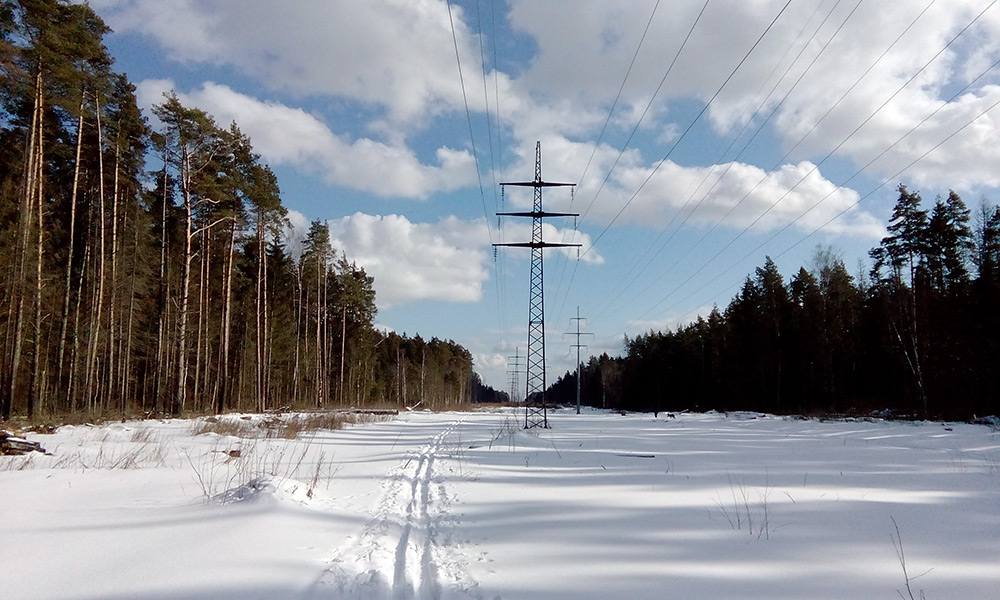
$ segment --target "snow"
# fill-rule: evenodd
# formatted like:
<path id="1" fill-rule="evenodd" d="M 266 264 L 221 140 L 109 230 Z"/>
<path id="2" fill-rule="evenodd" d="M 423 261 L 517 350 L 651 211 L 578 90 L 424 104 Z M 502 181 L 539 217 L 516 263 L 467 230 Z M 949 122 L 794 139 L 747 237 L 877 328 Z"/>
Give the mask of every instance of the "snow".
<path id="1" fill-rule="evenodd" d="M 432 413 L 413 410 L 388 421 L 302 434 L 297 439 L 236 437 L 196 432 L 194 421 L 172 420 L 65 427 L 50 435 L 26 434 L 52 454 L 0 458 L 0 587 L 4 598 L 60 600 L 135 599 L 447 599 L 770 598 L 857 599 L 908 597 L 907 578 L 915 598 L 997 598 L 1000 575 L 1000 434 L 985 425 L 883 422 L 824 422 L 751 414 L 622 415 L 599 411 L 550 413 L 551 430 L 520 430 L 520 412 Z M 905 574 L 896 548 L 902 544 Z"/>

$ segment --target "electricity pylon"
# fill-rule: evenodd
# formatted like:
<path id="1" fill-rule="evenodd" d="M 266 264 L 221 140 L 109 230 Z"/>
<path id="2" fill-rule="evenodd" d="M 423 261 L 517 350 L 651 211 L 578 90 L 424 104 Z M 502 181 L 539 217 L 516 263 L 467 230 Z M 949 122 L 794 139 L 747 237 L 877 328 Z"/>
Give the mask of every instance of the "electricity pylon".
<path id="1" fill-rule="evenodd" d="M 519 348 L 515 348 L 515 356 L 508 356 L 508 368 L 507 373 L 509 378 L 510 394 L 509 398 L 513 403 L 519 400 L 517 390 L 519 386 L 519 373 L 522 365 L 519 354 Z"/>
<path id="2" fill-rule="evenodd" d="M 545 182 L 541 176 L 541 152 L 539 140 L 536 144 L 535 176 L 533 181 L 512 182 L 500 183 L 501 186 L 533 187 L 534 192 L 532 212 L 515 212 L 497 213 L 498 216 L 530 217 L 532 221 L 532 237 L 530 242 L 512 243 L 495 243 L 494 246 L 525 247 L 532 250 L 529 285 L 529 308 L 528 343 L 526 361 L 525 429 L 536 427 L 548 428 L 546 407 L 544 395 L 546 387 L 545 376 L 545 340 L 543 274 L 543 249 L 554 247 L 578 247 L 582 244 L 556 243 L 544 242 L 542 234 L 542 218 L 574 216 L 579 214 L 546 212 L 542 209 L 542 187 L 572 187 L 577 184 Z"/>
<path id="3" fill-rule="evenodd" d="M 577 317 L 569 319 L 576 322 L 576 331 L 564 333 L 563 335 L 572 335 L 576 337 L 576 344 L 569 345 L 572 348 L 576 348 L 577 354 L 576 398 L 576 414 L 580 414 L 581 410 L 581 393 L 582 365 L 580 352 L 582 348 L 586 348 L 586 345 L 580 343 L 581 336 L 593 336 L 593 333 L 580 331 L 580 324 L 587 319 L 579 317 L 579 305 L 577 308 Z"/>

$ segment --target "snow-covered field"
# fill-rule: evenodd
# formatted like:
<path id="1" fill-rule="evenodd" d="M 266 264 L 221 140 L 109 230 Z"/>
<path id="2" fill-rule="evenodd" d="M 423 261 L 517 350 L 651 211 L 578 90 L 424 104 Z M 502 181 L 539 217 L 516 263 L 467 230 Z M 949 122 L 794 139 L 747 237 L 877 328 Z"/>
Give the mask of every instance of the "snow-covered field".
<path id="1" fill-rule="evenodd" d="M 628 415 L 591 411 L 582 414 L 551 413 L 551 430 L 520 430 L 518 413 L 404 413 L 394 420 L 302 435 L 297 439 L 250 439 L 195 432 L 196 422 L 174 420 L 66 427 L 51 435 L 33 435 L 53 456 L 0 457 L 0 597 L 12 599 L 66 599 L 211 600 L 356 598 L 533 599 L 876 599 L 880 598 L 979 599 L 1000 598 L 1000 435 L 983 426 L 938 423 L 820 422 L 741 414 Z"/>

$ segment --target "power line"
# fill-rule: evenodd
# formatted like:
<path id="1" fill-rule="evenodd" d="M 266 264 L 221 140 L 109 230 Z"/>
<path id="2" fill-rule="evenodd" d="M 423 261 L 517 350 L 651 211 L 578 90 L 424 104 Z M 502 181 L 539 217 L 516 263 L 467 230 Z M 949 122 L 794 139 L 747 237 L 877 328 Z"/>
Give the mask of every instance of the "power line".
<path id="1" fill-rule="evenodd" d="M 637 280 L 639 276 L 669 244 L 677 233 L 728 173 L 735 161 L 739 159 L 757 136 L 776 113 L 801 80 L 840 32 L 861 3 L 859 2 L 824 45 L 799 77 L 756 129 L 737 154 L 725 167 L 712 186 L 686 215 L 682 221 L 672 231 L 669 237 L 661 243 L 660 241 L 670 228 L 672 221 L 668 222 L 652 245 L 648 246 L 645 253 L 638 260 L 630 261 L 633 265 L 627 274 L 619 279 L 622 281 L 632 276 L 626 285 L 608 286 L 612 290 L 617 290 L 617 295 L 606 305 L 610 308 Z M 839 0 L 821 22 L 807 42 L 801 46 L 798 54 L 788 65 L 782 75 L 753 111 L 753 115 L 756 115 L 785 79 L 811 42 L 833 14 L 840 3 Z M 744 125 L 734 137 L 726 149 L 721 152 L 716 164 L 720 163 L 747 129 L 752 121 L 752 117 L 746 118 L 746 110 L 742 118 Z M 682 213 L 698 191 L 715 171 L 713 166 L 705 175 L 678 210 L 677 214 Z M 816 9 L 786 52 L 786 56 L 795 46 L 819 8 L 818 4 Z M 782 63 L 779 59 L 771 74 L 762 83 L 758 96 L 766 83 Z M 640 262 L 649 255 L 651 250 L 658 245 L 658 249 L 650 256 L 644 267 L 639 267 Z M 644 293 L 659 280 L 666 276 L 666 272 L 639 293 Z M 717 225 L 726 219 L 728 214 L 717 222 Z M 754 104 L 751 100 L 746 109 Z M 690 247 L 698 246 L 700 240 Z M 707 237 L 707 232 L 702 238 Z"/>
<path id="2" fill-rule="evenodd" d="M 584 169 L 578 180 L 581 186 L 603 138 L 636 60 L 648 33 L 660 2 L 657 0 L 651 12 L 615 98 L 610 108 L 597 140 L 594 144 L 592 152 Z M 654 93 L 625 143 L 619 152 L 614 164 L 602 183 L 601 188 L 606 183 L 611 172 L 617 164 L 659 92 L 690 35 L 708 4 L 710 0 L 706 0 L 705 4 L 681 45 Z M 562 289 L 562 280 L 565 274 L 568 259 L 561 262 L 560 274 L 557 283 L 557 289 Z M 600 192 L 599 188 L 585 212 L 584 217 Z M 571 198 L 570 206 L 571 210 L 574 204 L 575 196 Z M 578 221 L 574 226 L 574 230 L 578 231 Z M 564 230 L 563 241 L 567 241 L 566 234 Z M 568 287 L 572 286 L 572 277 Z M 562 304 L 560 304 L 560 315 L 562 308 Z"/>
<path id="3" fill-rule="evenodd" d="M 689 29 L 682 43 L 679 47 L 667 69 L 660 81 L 650 100 L 647 104 L 643 112 L 640 116 L 627 139 L 620 150 L 614 162 L 605 177 L 601 185 L 594 195 L 587 207 L 582 214 L 581 220 L 585 219 L 591 208 L 603 189 L 620 160 L 644 118 L 649 110 L 667 78 L 671 72 L 679 57 L 686 45 L 709 4 L 710 0 L 706 0 L 705 4 L 703 5 L 696 18 Z M 787 9 L 788 4 L 784 5 Z M 725 81 L 728 83 L 729 78 Z M 756 42 L 753 46 L 756 47 Z M 743 61 L 739 63 L 742 65 Z M 740 68 L 738 64 L 737 69 Z M 719 95 L 717 91 L 716 96 Z M 676 148 L 676 142 L 674 146 Z"/>
<path id="4" fill-rule="evenodd" d="M 788 0 L 779 12 L 721 85 L 663 157 L 651 171 L 639 187 L 609 223 L 593 241 L 585 254 L 590 251 L 631 204 L 645 186 L 683 140 L 705 113 L 725 87 L 731 80 L 764 38 L 791 3 L 792 0 Z"/>
<path id="5" fill-rule="evenodd" d="M 496 183 L 496 172 L 495 159 L 493 149 L 492 124 L 489 115 L 489 99 L 487 79 L 485 51 L 483 43 L 483 39 L 481 14 L 479 8 L 479 0 L 476 0 L 476 13 L 479 30 L 479 38 L 480 58 L 482 67 L 483 79 L 484 103 L 486 115 L 487 130 L 490 153 L 490 169 L 493 182 L 492 190 L 493 188 L 494 208 L 498 209 L 497 204 Z"/>
<path id="6" fill-rule="evenodd" d="M 571 287 L 581 258 L 585 257 L 631 204 L 645 186 L 678 146 L 682 142 L 723 90 L 770 31 L 791 3 L 792 0 L 788 0 L 776 15 L 708 101 L 653 169 L 628 200 L 599 234 L 596 238 L 592 239 L 589 246 L 578 259 L 572 273 L 570 283 L 567 287 Z M 685 39 L 685 45 L 708 4 L 707 0 L 699 15 Z M 604 186 L 603 183 L 584 213 L 584 218 Z M 604 180 L 606 182 L 618 162 L 617 159 Z M 674 60 L 675 62 L 680 53 L 680 48 Z M 624 151 L 624 147 L 619 154 L 619 159 Z M 667 73 L 673 67 L 673 61 Z"/>
<path id="7" fill-rule="evenodd" d="M 890 182 L 894 181 L 903 173 L 907 171 L 932 152 L 937 149 L 980 118 L 1000 105 L 999 99 L 939 142 L 890 176 L 885 178 L 866 194 L 842 210 L 818 227 L 775 256 L 779 258 L 835 221 Z M 809 212 L 829 197 L 829 193 L 812 207 L 776 233 L 700 287 L 666 309 L 668 311 L 697 293 L 733 269 L 738 264 L 756 253 L 768 243 L 772 241 L 800 218 Z M 940 110 L 944 106 L 940 107 L 866 165 L 853 174 L 848 181 L 854 178 L 894 147 Z M 987 71 L 991 70 L 1000 65 L 1000 61 L 994 63 Z M 725 289 L 733 289 L 734 285 Z M 716 295 L 717 297 L 726 290 Z"/>
<path id="8" fill-rule="evenodd" d="M 479 31 L 479 39 L 480 57 L 483 79 L 484 103 L 489 147 L 490 165 L 494 205 L 495 211 L 499 211 L 496 192 L 497 184 L 497 171 L 492 132 L 493 127 L 490 117 L 490 102 L 488 89 L 485 51 L 483 41 L 484 35 L 479 0 L 476 0 L 476 14 Z M 499 325 L 501 340 L 501 347 L 505 346 L 506 320 L 506 303 L 503 274 L 496 253 L 494 253 L 495 292 L 497 296 Z M 495 45 L 495 22 L 492 22 L 493 28 L 494 60 L 496 60 Z M 490 227 L 489 217 L 485 213 L 484 205 L 484 215 L 487 220 L 487 227 Z M 497 119 L 497 126 L 499 130 L 499 113 Z M 497 67 L 494 63 L 494 73 Z M 498 223 L 498 237 L 500 235 Z M 498 112 L 496 105 L 494 109 Z"/>
<path id="9" fill-rule="evenodd" d="M 594 145 L 594 148 L 582 173 L 578 181 L 581 186 L 587 173 L 612 117 L 615 109 L 620 98 L 640 50 L 652 23 L 652 22 L 661 0 L 657 0 L 651 12 L 630 63 L 627 69 L 615 98 L 612 104 L 597 140 Z M 672 62 L 667 71 L 668 74 L 673 65 Z M 639 122 L 643 119 L 641 115 Z M 707 0 L 705 6 L 709 3 Z M 697 17 L 700 19 L 701 14 Z M 649 105 L 646 106 L 648 111 Z M 702 12 L 705 10 L 703 6 Z M 661 79 L 661 87 L 663 82 Z M 651 98 L 650 104 L 653 102 Z M 646 114 L 644 110 L 643 116 Z M 659 87 L 656 92 L 658 93 Z"/>
<path id="10" fill-rule="evenodd" d="M 484 215 L 487 224 L 489 236 L 492 243 L 492 232 L 489 228 L 490 221 L 486 205 L 484 188 L 479 164 L 478 153 L 476 147 L 473 124 L 469 105 L 461 62 L 457 35 L 452 14 L 451 0 L 447 0 L 448 15 L 452 34 L 462 93 L 467 119 L 471 144 L 476 168 L 476 172 L 478 180 Z"/>
<path id="11" fill-rule="evenodd" d="M 863 0 L 859 0 L 853 9 L 795 82 L 789 90 L 775 106 L 761 125 L 736 156 L 734 161 L 739 159 L 766 124 L 770 121 L 791 94 L 811 69 L 861 5 Z M 771 171 L 777 169 L 809 134 L 860 82 L 884 57 L 888 52 L 916 22 L 930 6 L 930 3 L 915 19 L 841 97 L 834 105 L 795 146 L 776 162 Z M 766 171 L 764 177 L 718 220 L 693 244 L 689 247 L 688 251 L 672 263 L 667 270 L 657 281 L 664 277 L 733 213 L 767 179 L 768 174 Z M 729 171 L 734 162 L 730 162 L 720 176 L 711 187 L 701 198 L 674 231 L 679 230 L 715 189 Z M 936 0 L 931 0 L 932 5 Z M 648 290 L 650 285 L 642 293 Z"/>
<path id="12" fill-rule="evenodd" d="M 883 180 L 870 191 L 853 203 L 843 209 L 827 221 L 775 256 L 780 257 L 835 221 L 897 177 L 911 168 L 921 160 L 1000 104 L 998 100 L 902 168 Z M 1000 60 L 997 60 L 944 103 L 940 105 L 899 138 L 844 181 L 838 188 L 842 187 L 864 172 L 882 157 L 916 131 L 939 112 L 963 95 L 967 90 L 991 71 L 1000 66 Z M 784 232 L 831 196 L 837 190 L 833 190 L 748 253 L 701 286 L 669 307 L 668 311 L 697 293 L 733 269 L 736 265 L 753 255 Z M 647 311 L 643 316 L 651 312 Z"/>
<path id="13" fill-rule="evenodd" d="M 610 177 L 652 105 L 688 42 L 701 19 L 710 1 L 706 0 L 701 9 L 689 28 L 685 37 L 663 75 L 658 85 L 625 142 L 620 149 L 614 161 L 584 212 L 580 220 L 585 219 Z M 557 314 L 561 315 L 565 300 L 568 296 L 568 291 L 572 287 L 581 256 L 577 255 L 568 285 L 562 288 L 562 279 L 565 273 L 565 264 L 560 273 L 558 288 L 567 290 Z M 631 63 L 620 88 L 619 95 L 624 86 L 632 67 Z M 642 44 L 642 39 L 632 59 L 633 64 Z M 647 31 L 655 12 L 655 6 L 647 24 Z M 590 160 L 588 164 L 580 178 L 581 183 L 584 176 L 589 168 Z M 590 159 L 592 159 L 601 140 L 598 140 Z M 605 125 L 605 129 L 611 117 L 610 112 Z M 646 34 L 644 31 L 642 38 L 643 40 Z M 584 254 L 589 253 L 589 248 Z M 592 241 L 591 246 L 596 242 Z"/>
<path id="14" fill-rule="evenodd" d="M 724 245 L 715 254 L 669 294 L 643 315 L 644 316 L 654 309 L 701 272 L 754 226 L 776 206 L 810 176 L 879 113 L 932 63 L 953 44 L 993 6 L 1000 0 L 994 0 L 984 9 L 889 97 L 873 112 L 867 117 L 847 136 L 782 195 L 766 208 L 764 212 L 737 234 L 737 236 Z M 756 185 L 746 196 L 756 189 Z M 817 125 L 810 129 L 810 133 L 814 130 Z M 843 95 L 837 102 L 843 101 Z"/>
<path id="15" fill-rule="evenodd" d="M 491 244 L 493 243 L 493 239 L 488 212 L 486 205 L 485 194 L 475 140 L 472 118 L 465 86 L 459 48 L 452 10 L 451 0 L 447 0 L 448 17 L 452 35 L 461 88 L 467 120 L 471 145 L 473 153 L 475 166 L 484 216 L 484 221 Z M 506 329 L 503 316 L 504 312 L 501 290 L 500 277 L 500 270 L 497 263 L 496 255 L 494 255 L 494 275 L 498 282 L 495 288 L 497 311 L 498 326 L 502 333 Z M 487 105 L 487 121 L 489 121 L 488 103 Z M 484 74 L 484 90 L 485 88 L 485 73 Z M 490 149 L 492 154 L 492 142 Z M 485 72 L 485 63 L 483 68 Z"/>

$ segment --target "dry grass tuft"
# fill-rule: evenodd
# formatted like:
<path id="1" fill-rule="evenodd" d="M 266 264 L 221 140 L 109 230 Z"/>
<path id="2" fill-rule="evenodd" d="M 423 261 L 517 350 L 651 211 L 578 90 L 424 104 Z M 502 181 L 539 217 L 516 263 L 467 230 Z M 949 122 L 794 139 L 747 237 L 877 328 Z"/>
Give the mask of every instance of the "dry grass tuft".
<path id="1" fill-rule="evenodd" d="M 15 471 L 20 471 L 27 470 L 33 467 L 34 461 L 34 454 L 29 454 L 27 455 L 5 457 L 0 457 L 0 472 Z"/>
<path id="2" fill-rule="evenodd" d="M 133 429 L 130 441 L 134 443 L 140 443 L 145 444 L 152 443 L 157 441 L 157 437 L 154 431 L 149 428 L 142 427 L 142 428 Z"/>
<path id="3" fill-rule="evenodd" d="M 210 418 L 196 422 L 193 429 L 192 434 L 197 435 L 208 433 L 213 433 L 222 436 L 229 436 L 249 439 L 259 437 L 257 434 L 258 430 L 250 421 L 230 418 L 218 418 L 210 417 Z"/>
<path id="4" fill-rule="evenodd" d="M 242 417 L 210 417 L 197 422 L 192 432 L 195 435 L 206 433 L 249 439 L 295 439 L 303 434 L 324 430 L 339 430 L 346 424 L 381 422 L 392 419 L 394 415 L 378 413 L 373 414 L 343 411 L 321 411 L 323 412 L 300 413 L 284 415 L 270 415 L 260 419 L 246 416 Z"/>

